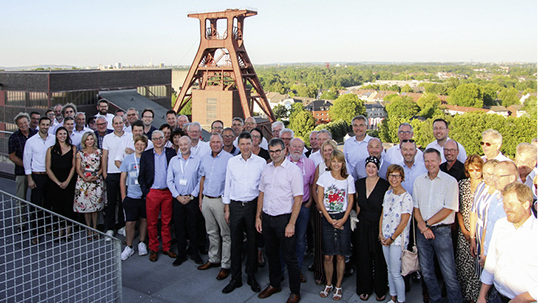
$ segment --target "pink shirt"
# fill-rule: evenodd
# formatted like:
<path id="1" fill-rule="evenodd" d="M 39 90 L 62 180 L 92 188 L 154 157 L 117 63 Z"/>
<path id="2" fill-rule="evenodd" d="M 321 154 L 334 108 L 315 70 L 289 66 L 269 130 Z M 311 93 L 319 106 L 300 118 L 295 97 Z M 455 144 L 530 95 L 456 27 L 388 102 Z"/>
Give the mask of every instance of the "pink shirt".
<path id="1" fill-rule="evenodd" d="M 316 167 L 314 161 L 308 158 L 304 156 L 297 162 L 293 162 L 290 156 L 286 157 L 290 162 L 296 164 L 301 170 L 303 178 L 303 202 L 307 202 L 310 198 L 310 186 L 312 185 L 314 178 Z"/>
<path id="2" fill-rule="evenodd" d="M 301 170 L 296 165 L 292 164 L 289 160 L 285 159 L 279 166 L 275 167 L 273 161 L 265 166 L 262 172 L 259 186 L 259 190 L 264 193 L 263 206 L 263 212 L 272 216 L 276 216 L 291 213 L 293 206 L 295 197 L 303 195 L 303 186 Z"/>

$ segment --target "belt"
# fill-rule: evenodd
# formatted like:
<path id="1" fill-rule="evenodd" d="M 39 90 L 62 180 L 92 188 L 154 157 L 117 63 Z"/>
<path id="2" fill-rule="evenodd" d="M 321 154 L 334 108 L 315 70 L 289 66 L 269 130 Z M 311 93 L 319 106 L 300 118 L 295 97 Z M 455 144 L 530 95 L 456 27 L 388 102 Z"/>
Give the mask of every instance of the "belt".
<path id="1" fill-rule="evenodd" d="M 212 199 L 218 199 L 222 197 L 223 196 L 214 197 L 206 195 L 203 195 L 206 197 Z"/>
<path id="2" fill-rule="evenodd" d="M 164 188 L 160 189 L 151 188 L 151 189 L 161 191 L 169 191 L 169 189 L 168 188 Z"/>
<path id="3" fill-rule="evenodd" d="M 232 200 L 230 201 L 236 204 L 241 204 L 241 206 L 245 206 L 249 204 L 250 201 L 245 201 L 247 202 L 242 201 L 238 201 Z"/>
<path id="4" fill-rule="evenodd" d="M 48 173 L 44 172 L 32 172 L 32 174 L 41 175 L 45 175 Z"/>
<path id="5" fill-rule="evenodd" d="M 452 225 L 450 224 L 437 224 L 439 225 L 432 226 L 429 228 L 433 230 L 436 229 L 443 227 L 449 227 Z"/>

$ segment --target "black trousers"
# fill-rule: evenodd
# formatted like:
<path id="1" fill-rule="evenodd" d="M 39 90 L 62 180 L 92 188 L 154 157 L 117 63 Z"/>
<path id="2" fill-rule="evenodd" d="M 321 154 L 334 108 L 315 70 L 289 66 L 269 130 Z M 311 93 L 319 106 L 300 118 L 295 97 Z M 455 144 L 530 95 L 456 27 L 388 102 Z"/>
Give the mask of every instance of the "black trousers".
<path id="1" fill-rule="evenodd" d="M 47 190 L 48 184 L 50 180 L 47 174 L 36 174 L 32 173 L 32 178 L 36 185 L 36 187 L 31 190 L 31 202 L 36 205 L 40 206 L 46 209 L 51 210 L 52 206 L 49 199 L 46 199 L 47 195 Z M 44 222 L 44 214 L 42 210 L 39 210 L 33 207 L 30 207 L 31 217 L 31 229 L 35 230 L 39 224 L 39 227 L 44 227 L 48 222 Z"/>
<path id="2" fill-rule="evenodd" d="M 178 257 L 184 257 L 187 253 L 187 234 L 189 239 L 189 249 L 191 254 L 197 253 L 199 240 L 198 233 L 198 221 L 199 203 L 198 196 L 186 204 L 181 204 L 177 199 L 173 198 L 173 221 L 175 234 L 177 243 Z"/>
<path id="3" fill-rule="evenodd" d="M 379 229 L 377 223 L 364 220 L 360 220 L 355 231 L 357 247 L 356 265 L 357 269 L 356 290 L 356 294 L 371 294 L 373 289 L 378 297 L 382 297 L 388 291 L 387 268 L 383 253 L 381 244 L 378 240 Z"/>
<path id="4" fill-rule="evenodd" d="M 121 228 L 125 225 L 124 220 L 122 202 L 120 196 L 120 173 L 115 173 L 111 174 L 108 174 L 106 180 L 106 185 L 107 205 L 105 209 L 105 230 L 116 230 L 116 204 L 118 207 L 118 211 L 117 218 L 118 224 Z"/>
<path id="5" fill-rule="evenodd" d="M 291 214 L 287 214 L 276 216 L 271 216 L 263 213 L 262 220 L 262 226 L 264 241 L 266 245 L 266 251 L 269 267 L 269 271 L 270 285 L 276 288 L 280 288 L 281 277 L 282 273 L 280 259 L 281 255 L 284 260 L 288 268 L 289 284 L 291 293 L 300 295 L 300 272 L 298 265 L 297 257 L 295 253 L 296 244 L 295 235 L 291 237 L 285 237 L 285 229 L 290 220 Z"/>
<path id="6" fill-rule="evenodd" d="M 247 255 L 246 272 L 249 277 L 253 277 L 257 269 L 257 253 L 256 242 L 255 217 L 257 209 L 257 197 L 251 201 L 247 202 L 241 202 L 232 200 L 229 206 L 230 210 L 230 222 L 231 244 L 231 267 L 232 281 L 241 282 L 241 273 L 243 234 L 246 233 L 247 239 Z"/>

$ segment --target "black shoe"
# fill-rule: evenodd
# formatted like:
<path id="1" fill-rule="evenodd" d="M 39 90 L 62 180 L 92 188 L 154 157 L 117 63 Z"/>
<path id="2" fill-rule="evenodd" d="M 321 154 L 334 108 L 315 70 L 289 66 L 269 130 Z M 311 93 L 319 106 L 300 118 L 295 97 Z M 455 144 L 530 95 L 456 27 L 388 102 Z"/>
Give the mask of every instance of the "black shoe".
<path id="1" fill-rule="evenodd" d="M 185 256 L 178 256 L 175 261 L 174 261 L 172 265 L 175 266 L 179 266 L 187 260 L 187 257 Z"/>
<path id="2" fill-rule="evenodd" d="M 191 260 L 193 260 L 196 264 L 200 265 L 203 264 L 203 260 L 202 259 L 198 253 L 194 254 L 191 254 L 190 256 Z"/>
<path id="3" fill-rule="evenodd" d="M 236 289 L 242 286 L 242 283 L 237 281 L 232 280 L 222 291 L 224 294 L 230 293 Z"/>
<path id="4" fill-rule="evenodd" d="M 251 286 L 251 289 L 252 291 L 257 293 L 261 291 L 261 288 L 258 283 L 254 277 L 249 277 L 247 281 L 247 284 Z"/>

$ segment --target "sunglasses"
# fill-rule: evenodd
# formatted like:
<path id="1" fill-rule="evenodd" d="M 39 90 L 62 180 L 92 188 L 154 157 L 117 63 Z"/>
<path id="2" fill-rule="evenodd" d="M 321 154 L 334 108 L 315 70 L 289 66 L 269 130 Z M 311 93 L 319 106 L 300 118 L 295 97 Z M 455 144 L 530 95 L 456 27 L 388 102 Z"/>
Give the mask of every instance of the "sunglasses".
<path id="1" fill-rule="evenodd" d="M 484 145 L 488 147 L 490 147 L 492 144 L 488 142 L 485 142 L 481 141 L 480 144 L 481 146 L 485 146 Z"/>
<path id="2" fill-rule="evenodd" d="M 411 142 L 409 143 L 413 143 L 416 141 L 412 139 L 405 139 L 401 141 L 403 142 L 401 143 Z"/>

